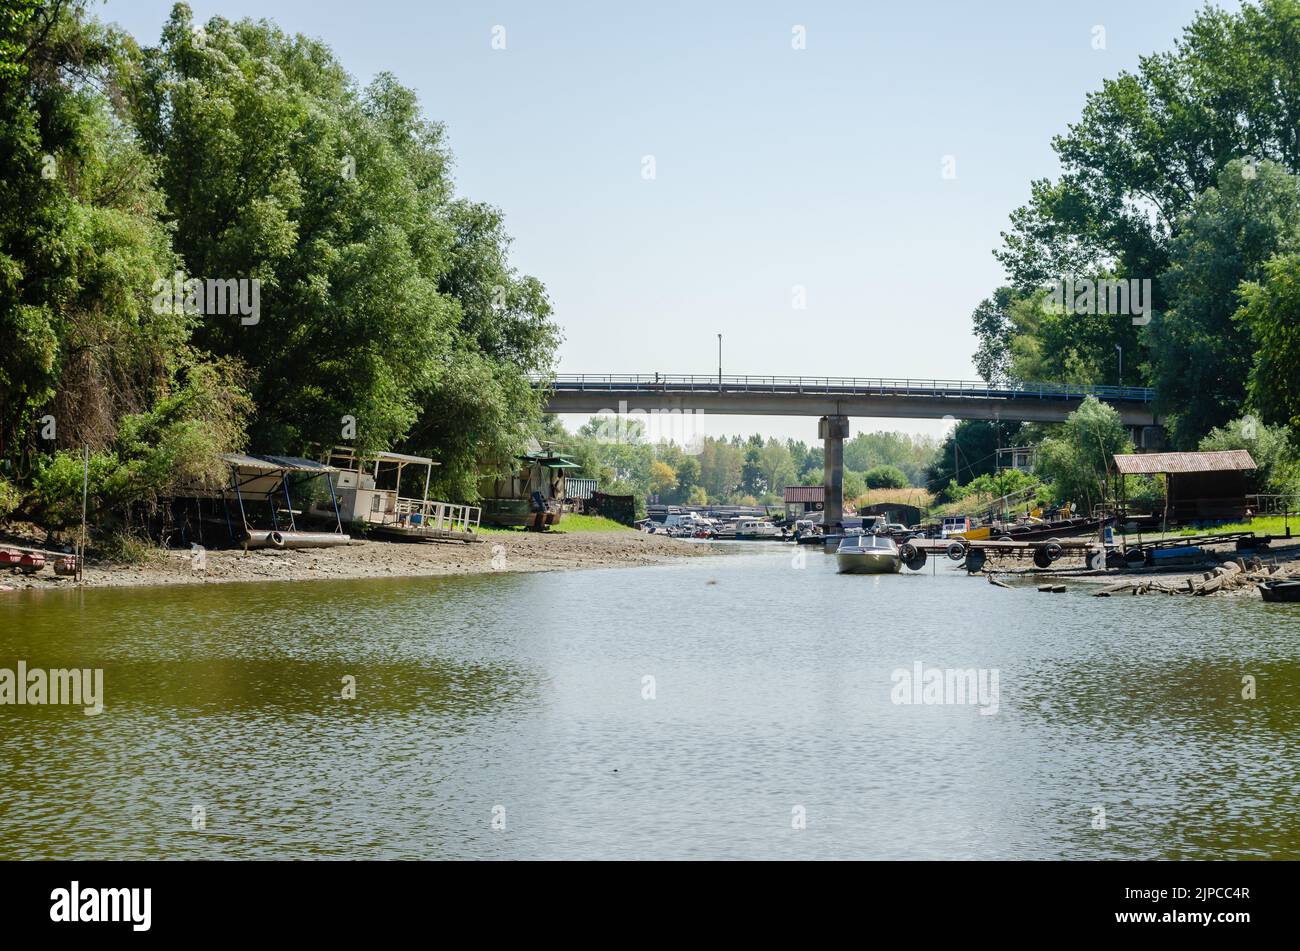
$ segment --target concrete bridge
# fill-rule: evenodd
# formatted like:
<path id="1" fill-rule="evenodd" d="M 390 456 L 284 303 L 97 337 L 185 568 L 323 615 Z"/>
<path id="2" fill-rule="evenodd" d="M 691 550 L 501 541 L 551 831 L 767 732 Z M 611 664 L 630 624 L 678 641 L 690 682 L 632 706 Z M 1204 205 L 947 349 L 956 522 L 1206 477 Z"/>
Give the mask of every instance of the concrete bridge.
<path id="1" fill-rule="evenodd" d="M 1041 383 L 991 385 L 980 381 L 886 378 L 640 374 L 561 374 L 548 382 L 547 413 L 700 412 L 723 415 L 818 416 L 820 438 L 824 439 L 825 521 L 828 526 L 842 519 L 842 443 L 849 434 L 848 417 L 960 419 L 1061 422 L 1089 395 L 1110 404 L 1133 431 L 1137 445 L 1144 447 L 1159 441 L 1161 434 L 1154 410 L 1155 392 L 1150 388 Z"/>

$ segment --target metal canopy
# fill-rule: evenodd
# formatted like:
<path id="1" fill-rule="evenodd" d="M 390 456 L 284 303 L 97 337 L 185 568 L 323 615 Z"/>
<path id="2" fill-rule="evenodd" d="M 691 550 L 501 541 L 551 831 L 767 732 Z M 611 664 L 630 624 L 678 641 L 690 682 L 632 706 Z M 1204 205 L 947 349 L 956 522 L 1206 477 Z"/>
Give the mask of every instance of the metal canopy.
<path id="1" fill-rule="evenodd" d="M 238 453 L 222 454 L 221 459 L 228 464 L 251 473 L 296 472 L 318 475 L 340 471 L 336 467 L 300 457 L 263 455 L 256 456 Z"/>
<path id="2" fill-rule="evenodd" d="M 530 452 L 517 457 L 531 464 L 538 464 L 555 469 L 582 469 L 582 464 L 574 462 L 558 455 L 541 452 Z"/>

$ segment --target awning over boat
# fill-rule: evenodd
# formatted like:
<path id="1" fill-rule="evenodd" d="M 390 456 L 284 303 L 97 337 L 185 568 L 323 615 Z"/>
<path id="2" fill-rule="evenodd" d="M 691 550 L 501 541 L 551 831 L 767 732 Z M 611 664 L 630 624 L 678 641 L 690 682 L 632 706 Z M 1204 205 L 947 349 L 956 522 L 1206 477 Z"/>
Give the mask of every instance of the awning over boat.
<path id="1" fill-rule="evenodd" d="M 318 474 L 332 473 L 340 471 L 336 467 L 312 460 L 299 457 L 267 455 L 250 455 L 238 453 L 222 454 L 221 459 L 228 464 L 248 473 L 261 473 L 288 472 Z"/>
<path id="2" fill-rule="evenodd" d="M 539 464 L 554 469 L 581 469 L 583 465 L 558 455 L 538 453 L 528 453 L 518 457 L 530 464 Z"/>

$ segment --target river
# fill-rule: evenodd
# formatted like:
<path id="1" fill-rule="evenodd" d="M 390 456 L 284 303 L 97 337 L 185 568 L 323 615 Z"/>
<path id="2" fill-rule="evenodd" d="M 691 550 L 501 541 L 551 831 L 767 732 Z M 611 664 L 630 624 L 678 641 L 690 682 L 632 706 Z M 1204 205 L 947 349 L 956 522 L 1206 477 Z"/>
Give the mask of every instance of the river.
<path id="1" fill-rule="evenodd" d="M 7 858 L 1179 858 L 1300 857 L 1300 605 L 1267 605 L 1253 598 L 1093 598 L 1082 584 L 1060 595 L 996 588 L 934 561 L 920 575 L 838 576 L 832 556 L 759 542 L 737 554 L 654 567 L 473 577 L 29 591 L 0 596 L 0 668 L 103 668 L 104 712 L 94 716 L 72 706 L 0 706 L 0 856 Z M 928 704 L 901 679 L 917 667 L 983 672 L 986 694 Z M 1255 699 L 1242 698 L 1245 676 L 1254 677 Z"/>

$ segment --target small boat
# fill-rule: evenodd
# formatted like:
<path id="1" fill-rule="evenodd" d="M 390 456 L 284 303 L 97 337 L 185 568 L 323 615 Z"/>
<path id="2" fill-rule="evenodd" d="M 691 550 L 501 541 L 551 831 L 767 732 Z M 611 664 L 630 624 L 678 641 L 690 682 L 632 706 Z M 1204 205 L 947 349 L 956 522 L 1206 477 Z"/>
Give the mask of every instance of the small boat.
<path id="1" fill-rule="evenodd" d="M 35 552 L 25 552 L 20 557 L 18 565 L 19 569 L 24 573 L 31 574 L 38 572 L 45 566 L 46 560 L 43 554 Z"/>
<path id="2" fill-rule="evenodd" d="M 717 537 L 724 540 L 730 539 L 739 540 L 780 540 L 784 537 L 782 531 L 771 522 L 764 519 L 752 518 L 739 518 L 720 527 L 717 532 Z"/>
<path id="3" fill-rule="evenodd" d="M 845 537 L 841 542 L 836 552 L 839 573 L 856 573 L 873 574 L 898 573 L 901 569 L 901 556 L 897 545 L 890 537 L 867 534 Z"/>
<path id="4" fill-rule="evenodd" d="M 1259 586 L 1260 592 L 1264 601 L 1278 603 L 1300 603 L 1300 580 L 1274 580 L 1261 582 Z"/>

